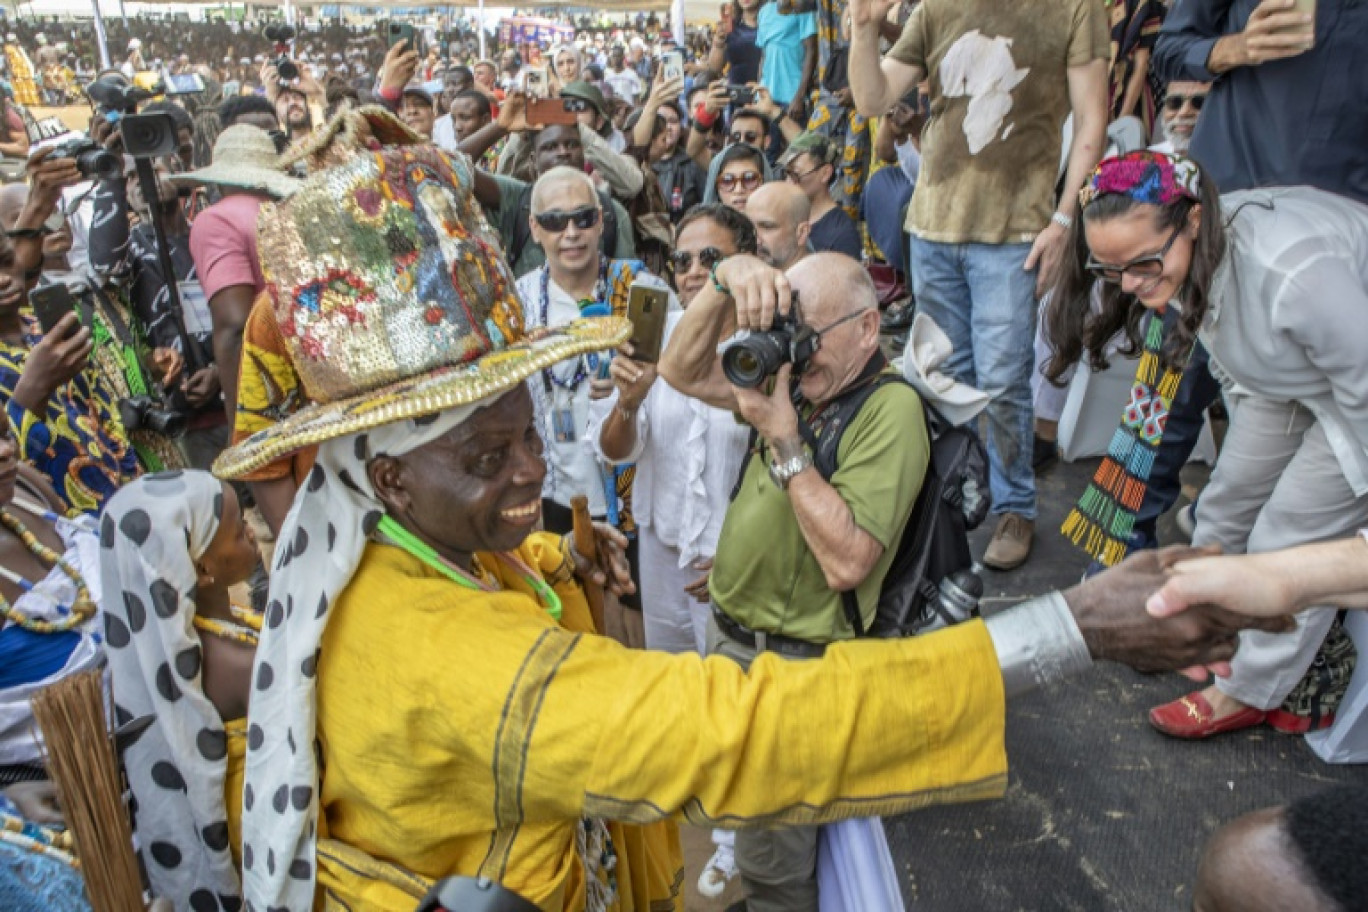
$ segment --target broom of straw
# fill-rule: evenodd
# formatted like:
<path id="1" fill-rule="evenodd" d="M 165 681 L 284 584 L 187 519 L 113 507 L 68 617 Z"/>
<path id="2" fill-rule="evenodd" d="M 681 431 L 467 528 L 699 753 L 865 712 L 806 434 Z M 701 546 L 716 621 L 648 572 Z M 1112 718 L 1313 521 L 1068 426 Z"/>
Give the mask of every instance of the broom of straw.
<path id="1" fill-rule="evenodd" d="M 33 711 L 44 738 L 48 771 L 58 787 L 65 816 L 73 834 L 88 897 L 94 912 L 143 912 L 143 888 L 133 846 L 130 822 L 123 801 L 123 790 L 114 744 L 106 723 L 105 694 L 101 672 L 94 670 L 72 675 L 37 693 L 32 700 Z"/>

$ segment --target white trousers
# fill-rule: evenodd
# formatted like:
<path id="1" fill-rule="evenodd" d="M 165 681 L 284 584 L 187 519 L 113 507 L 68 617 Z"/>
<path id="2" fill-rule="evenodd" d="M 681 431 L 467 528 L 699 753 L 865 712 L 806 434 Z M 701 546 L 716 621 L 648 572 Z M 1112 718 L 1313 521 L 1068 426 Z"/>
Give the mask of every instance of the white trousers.
<path id="1" fill-rule="evenodd" d="M 639 562 L 646 644 L 647 649 L 677 653 L 694 652 L 705 655 L 707 622 L 710 615 L 710 606 L 693 599 L 683 588 L 703 576 L 702 572 L 691 568 L 679 568 L 680 551 L 662 542 L 650 527 L 639 527 Z"/>
<path id="2" fill-rule="evenodd" d="M 1327 440 L 1324 429 L 1304 406 L 1245 396 L 1228 397 L 1232 422 L 1210 482 L 1198 501 L 1194 545 L 1219 544 L 1226 553 L 1263 552 L 1349 536 L 1368 523 L 1368 496 L 1355 497 Z M 1333 622 L 1334 607 L 1312 607 L 1296 615 L 1297 629 L 1284 634 L 1245 631 L 1232 664 L 1232 676 L 1215 684 L 1221 692 L 1257 709 L 1276 709 L 1307 671 Z"/>
<path id="3" fill-rule="evenodd" d="M 680 551 L 663 543 L 650 526 L 638 528 L 639 546 L 638 554 L 646 649 L 676 653 L 696 652 L 706 656 L 706 632 L 711 609 L 709 604 L 697 602 L 683 588 L 701 577 L 703 572 L 689 568 L 679 569 Z M 735 833 L 729 830 L 717 829 L 713 831 L 713 844 L 720 846 L 734 846 Z"/>

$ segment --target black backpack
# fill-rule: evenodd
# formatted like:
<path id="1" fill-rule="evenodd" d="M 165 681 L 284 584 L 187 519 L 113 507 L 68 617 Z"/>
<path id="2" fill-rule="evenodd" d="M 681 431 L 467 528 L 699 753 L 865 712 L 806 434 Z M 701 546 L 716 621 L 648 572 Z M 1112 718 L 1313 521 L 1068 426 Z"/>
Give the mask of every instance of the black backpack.
<path id="1" fill-rule="evenodd" d="M 895 555 L 884 578 L 874 621 L 866 630 L 854 589 L 841 593 L 844 612 L 857 636 L 890 638 L 915 635 L 930 626 L 936 618 L 937 590 L 942 579 L 974 564 L 967 533 L 982 523 L 991 505 L 988 462 L 982 443 L 972 428 L 954 426 L 923 400 L 923 410 L 931 449 L 926 477 L 897 545 Z M 869 397 L 888 382 L 907 383 L 901 376 L 882 373 L 835 401 L 835 410 L 823 424 L 821 433 L 808 441 L 814 452 L 814 467 L 829 481 L 837 469 L 837 456 L 842 434 Z"/>
<path id="2" fill-rule="evenodd" d="M 512 243 L 507 253 L 507 260 L 510 265 L 516 264 L 522 252 L 531 239 L 530 215 L 531 211 L 532 184 L 528 183 L 519 196 L 519 205 L 514 219 Z M 618 222 L 615 208 L 610 195 L 604 191 L 598 191 L 603 217 L 603 232 L 601 238 L 601 252 L 609 259 L 616 258 Z"/>

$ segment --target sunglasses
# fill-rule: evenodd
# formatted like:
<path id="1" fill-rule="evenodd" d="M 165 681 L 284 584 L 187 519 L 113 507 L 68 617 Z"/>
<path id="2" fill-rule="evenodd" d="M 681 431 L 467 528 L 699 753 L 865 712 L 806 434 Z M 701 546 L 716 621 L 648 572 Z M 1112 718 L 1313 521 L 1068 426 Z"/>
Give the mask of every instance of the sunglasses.
<path id="1" fill-rule="evenodd" d="M 1166 110 L 1170 112 L 1176 112 L 1182 109 L 1185 103 L 1190 103 L 1195 111 L 1201 111 L 1206 97 L 1205 93 L 1195 95 L 1168 95 L 1165 100 L 1164 105 Z"/>
<path id="2" fill-rule="evenodd" d="M 735 131 L 729 134 L 729 141 L 732 143 L 744 143 L 752 145 L 757 145 L 761 135 L 757 132 L 751 131 Z"/>
<path id="3" fill-rule="evenodd" d="M 1164 260 L 1182 230 L 1185 223 L 1176 227 L 1160 251 L 1154 254 L 1140 257 L 1120 266 L 1116 266 L 1099 263 L 1090 256 L 1085 268 L 1095 277 L 1113 284 L 1120 284 L 1125 274 L 1129 274 L 1143 278 L 1155 278 L 1162 274 L 1164 267 Z"/>
<path id="4" fill-rule="evenodd" d="M 817 172 L 823 166 L 820 165 L 805 172 L 800 173 L 792 170 L 784 169 L 784 175 L 785 179 L 794 183 L 798 183 L 808 176 Z"/>
<path id="5" fill-rule="evenodd" d="M 710 270 L 727 256 L 722 251 L 715 247 L 710 246 L 701 249 L 697 255 L 698 262 L 702 268 Z M 687 272 L 692 266 L 695 256 L 691 251 L 683 250 L 676 250 L 670 256 L 677 273 Z"/>
<path id="6" fill-rule="evenodd" d="M 762 181 L 762 175 L 756 171 L 747 171 L 739 175 L 732 173 L 723 174 L 718 179 L 718 187 L 723 190 L 731 191 L 739 184 L 743 190 L 754 190 Z"/>
<path id="7" fill-rule="evenodd" d="M 568 212 L 553 210 L 537 214 L 533 216 L 540 227 L 544 230 L 555 233 L 564 232 L 572 221 L 579 230 L 587 230 L 599 222 L 601 214 L 598 208 L 587 206 Z"/>

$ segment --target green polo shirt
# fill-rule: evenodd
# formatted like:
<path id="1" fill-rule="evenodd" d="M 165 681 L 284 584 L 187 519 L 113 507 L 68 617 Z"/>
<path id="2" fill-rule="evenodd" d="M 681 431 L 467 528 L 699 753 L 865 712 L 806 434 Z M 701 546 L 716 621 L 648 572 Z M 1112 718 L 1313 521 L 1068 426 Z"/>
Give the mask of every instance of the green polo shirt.
<path id="1" fill-rule="evenodd" d="M 844 615 L 841 594 L 828 588 L 821 567 L 805 541 L 787 493 L 778 487 L 769 476 L 770 452 L 766 448 L 749 462 L 739 490 L 725 517 L 709 585 L 714 602 L 725 614 L 750 629 L 821 643 L 850 638 L 855 634 Z M 830 481 L 851 510 L 855 524 L 879 541 L 885 549 L 873 570 L 856 591 L 866 626 L 873 620 L 881 587 L 924 479 L 929 459 L 929 444 L 920 397 L 905 383 L 889 383 L 872 394 L 844 432 L 838 451 L 838 468 Z"/>

